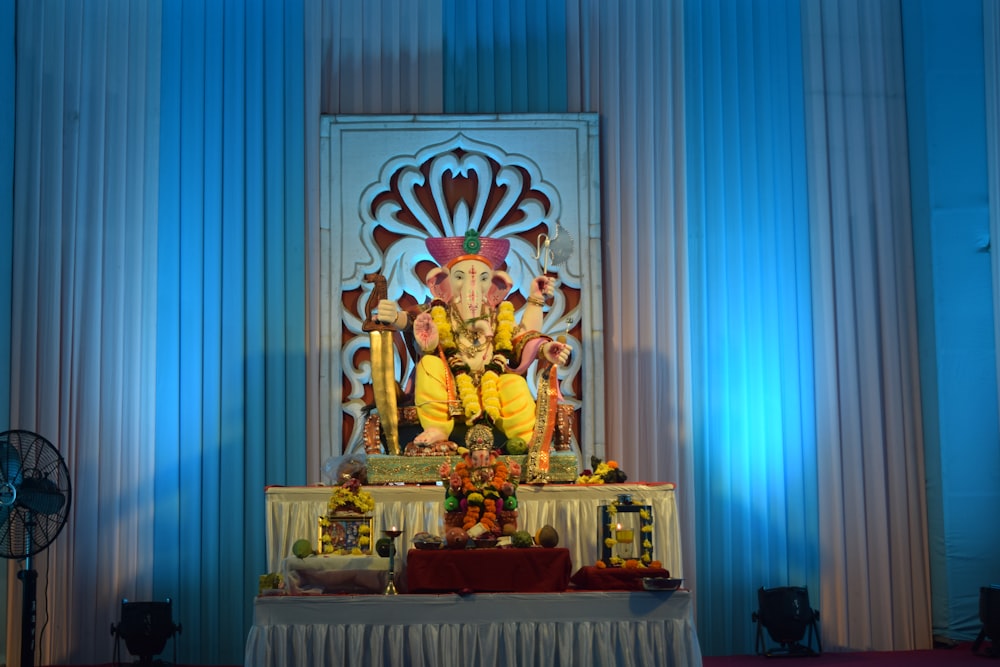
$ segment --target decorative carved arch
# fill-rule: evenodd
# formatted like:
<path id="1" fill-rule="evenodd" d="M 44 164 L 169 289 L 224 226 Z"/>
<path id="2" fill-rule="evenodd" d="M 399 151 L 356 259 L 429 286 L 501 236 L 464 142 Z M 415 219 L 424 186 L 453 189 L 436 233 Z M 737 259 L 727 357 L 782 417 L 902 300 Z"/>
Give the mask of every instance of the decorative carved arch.
<path id="1" fill-rule="evenodd" d="M 323 117 L 321 139 L 320 451 L 323 458 L 356 448 L 361 441 L 364 417 L 373 402 L 368 336 L 361 326 L 372 285 L 364 276 L 374 273 L 385 275 L 387 296 L 407 308 L 430 298 L 424 278 L 435 265 L 423 242 L 430 236 L 462 236 L 470 227 L 483 235 L 509 238 L 511 245 L 505 268 L 515 282 L 510 297 L 518 311 L 525 304 L 530 280 L 545 268 L 559 283 L 545 320 L 544 332 L 565 337 L 575 350 L 570 366 L 560 373 L 560 386 L 566 402 L 574 406 L 574 428 L 583 456 L 603 452 L 603 369 L 601 349 L 600 234 L 597 182 L 597 119 L 593 114 L 580 115 L 493 117 Z M 545 239 L 570 239 L 575 252 L 555 263 L 536 256 Z M 414 365 L 400 336 L 396 341 L 396 379 L 405 387 Z"/>

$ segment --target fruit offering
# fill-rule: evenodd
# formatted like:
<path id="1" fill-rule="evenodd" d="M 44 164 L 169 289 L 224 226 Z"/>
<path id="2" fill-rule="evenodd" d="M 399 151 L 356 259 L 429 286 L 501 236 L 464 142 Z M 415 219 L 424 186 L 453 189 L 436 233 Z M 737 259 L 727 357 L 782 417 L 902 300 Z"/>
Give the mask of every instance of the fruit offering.
<path id="1" fill-rule="evenodd" d="M 533 546 L 534 542 L 533 536 L 528 532 L 524 530 L 518 530 L 511 535 L 511 545 L 518 548 L 525 548 Z"/>
<path id="2" fill-rule="evenodd" d="M 553 548 L 557 546 L 559 542 L 559 535 L 552 525 L 545 525 L 537 531 L 535 538 L 536 543 L 543 547 L 549 548 Z"/>
<path id="3" fill-rule="evenodd" d="M 292 547 L 292 551 L 293 555 L 299 558 L 303 558 L 315 554 L 311 543 L 308 539 L 302 538 L 297 540 Z"/>

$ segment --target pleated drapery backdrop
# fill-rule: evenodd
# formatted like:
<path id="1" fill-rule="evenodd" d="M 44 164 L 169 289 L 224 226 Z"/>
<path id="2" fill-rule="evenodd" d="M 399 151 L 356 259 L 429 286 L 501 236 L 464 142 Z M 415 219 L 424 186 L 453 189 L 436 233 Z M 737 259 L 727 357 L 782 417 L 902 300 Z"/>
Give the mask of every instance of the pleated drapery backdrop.
<path id="1" fill-rule="evenodd" d="M 0 92 L 0 170 L 0 297 L 0 368 L 11 380 L 0 384 L 0 425 L 40 431 L 60 448 L 70 467 L 76 497 L 67 528 L 39 558 L 39 664 L 107 664 L 121 599 L 173 598 L 180 663 L 240 664 L 259 574 L 264 574 L 264 486 L 319 482 L 319 126 L 321 114 L 600 113 L 607 453 L 636 481 L 677 482 L 687 585 L 694 590 L 703 653 L 752 653 L 757 586 L 808 585 L 828 649 L 907 649 L 931 646 L 929 566 L 920 404 L 899 1 L 683 0 L 417 0 L 97 0 L 85 3 L 0 0 Z M 8 660 L 17 654 L 21 588 L 12 562 L 7 580 Z"/>
<path id="2" fill-rule="evenodd" d="M 860 0 L 833 4 L 815 0 L 803 3 L 806 48 L 806 112 L 809 142 L 809 187 L 816 359 L 817 456 L 820 470 L 818 489 L 823 501 L 820 516 L 823 617 L 829 643 L 836 646 L 927 646 L 931 635 L 929 560 L 917 340 L 914 258 L 911 224 L 901 17 L 898 3 Z"/>
<path id="3" fill-rule="evenodd" d="M 76 494 L 66 530 L 39 558 L 39 664 L 109 663 L 113 645 L 107 628 L 119 619 L 119 601 L 172 598 L 175 619 L 183 625 L 179 655 L 187 662 L 238 664 L 264 559 L 263 488 L 268 483 L 305 483 L 306 395 L 304 37 L 302 3 L 224 3 L 17 3 L 17 136 L 13 249 L 10 424 L 44 433 L 65 455 Z M 19 655 L 20 585 L 9 577 L 8 656 Z"/>
<path id="4" fill-rule="evenodd" d="M 233 602 L 256 594 L 256 579 L 263 569 L 257 544 L 264 538 L 262 489 L 268 484 L 305 483 L 306 367 L 305 142 L 304 12 L 302 2 L 189 3 L 163 5 L 156 317 L 156 508 L 170 518 L 155 521 L 154 553 L 166 562 L 153 570 L 153 590 L 176 597 L 178 619 L 195 619 L 185 624 L 184 645 L 209 648 L 200 660 L 233 660 L 249 621 L 249 609 Z M 188 567 L 198 562 L 196 577 Z"/>
<path id="5" fill-rule="evenodd" d="M 75 493 L 68 523 L 55 542 L 30 563 L 38 572 L 38 662 L 89 662 L 109 654 L 104 640 L 121 596 L 148 598 L 157 564 L 154 546 L 155 523 L 165 518 L 155 510 L 155 493 L 156 299 L 159 68 L 160 8 L 136 4 L 128 12 L 119 7 L 17 3 L 16 8 L 16 122 L 12 236 L 2 262 L 10 295 L 10 426 L 42 432 L 65 456 Z M 22 586 L 13 575 L 24 563 L 10 562 L 8 582 L 8 664 L 18 663 Z"/>
<path id="6" fill-rule="evenodd" d="M 807 212 L 799 7 L 797 2 L 762 3 L 689 3 L 686 7 L 686 101 L 691 283 L 691 329 L 697 516 L 695 533 L 699 564 L 699 619 L 699 634 L 709 647 L 745 642 L 749 610 L 756 610 L 756 591 L 759 586 L 804 585 L 817 592 L 820 570 L 817 540 L 818 529 L 809 256 L 809 220 Z"/>

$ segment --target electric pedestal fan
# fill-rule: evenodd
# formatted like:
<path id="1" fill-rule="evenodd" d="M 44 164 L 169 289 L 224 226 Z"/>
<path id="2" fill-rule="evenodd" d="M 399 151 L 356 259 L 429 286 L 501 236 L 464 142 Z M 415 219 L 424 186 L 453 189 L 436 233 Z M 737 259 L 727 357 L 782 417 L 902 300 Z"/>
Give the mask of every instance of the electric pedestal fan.
<path id="1" fill-rule="evenodd" d="M 11 430 L 0 433 L 0 556 L 10 559 L 23 559 L 25 567 L 17 574 L 23 583 L 21 638 L 21 667 L 32 667 L 34 663 L 37 572 L 31 568 L 31 558 L 49 546 L 65 525 L 71 503 L 71 486 L 66 463 L 54 445 L 40 435 L 24 430 Z"/>

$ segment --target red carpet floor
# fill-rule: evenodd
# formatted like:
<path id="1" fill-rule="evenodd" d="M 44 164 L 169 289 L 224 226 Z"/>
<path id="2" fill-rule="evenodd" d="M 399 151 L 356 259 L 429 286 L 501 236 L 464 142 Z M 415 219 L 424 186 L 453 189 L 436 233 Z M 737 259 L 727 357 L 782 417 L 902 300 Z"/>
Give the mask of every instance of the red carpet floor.
<path id="1" fill-rule="evenodd" d="M 919 651 L 845 652 L 825 652 L 817 657 L 797 657 L 731 656 L 720 657 L 704 656 L 702 667 L 828 667 L 844 665 L 854 667 L 1000 667 L 1000 659 L 985 654 L 991 645 L 987 642 L 980 649 L 980 654 L 974 654 L 971 649 L 971 643 L 961 643 L 949 648 L 941 648 Z"/>

